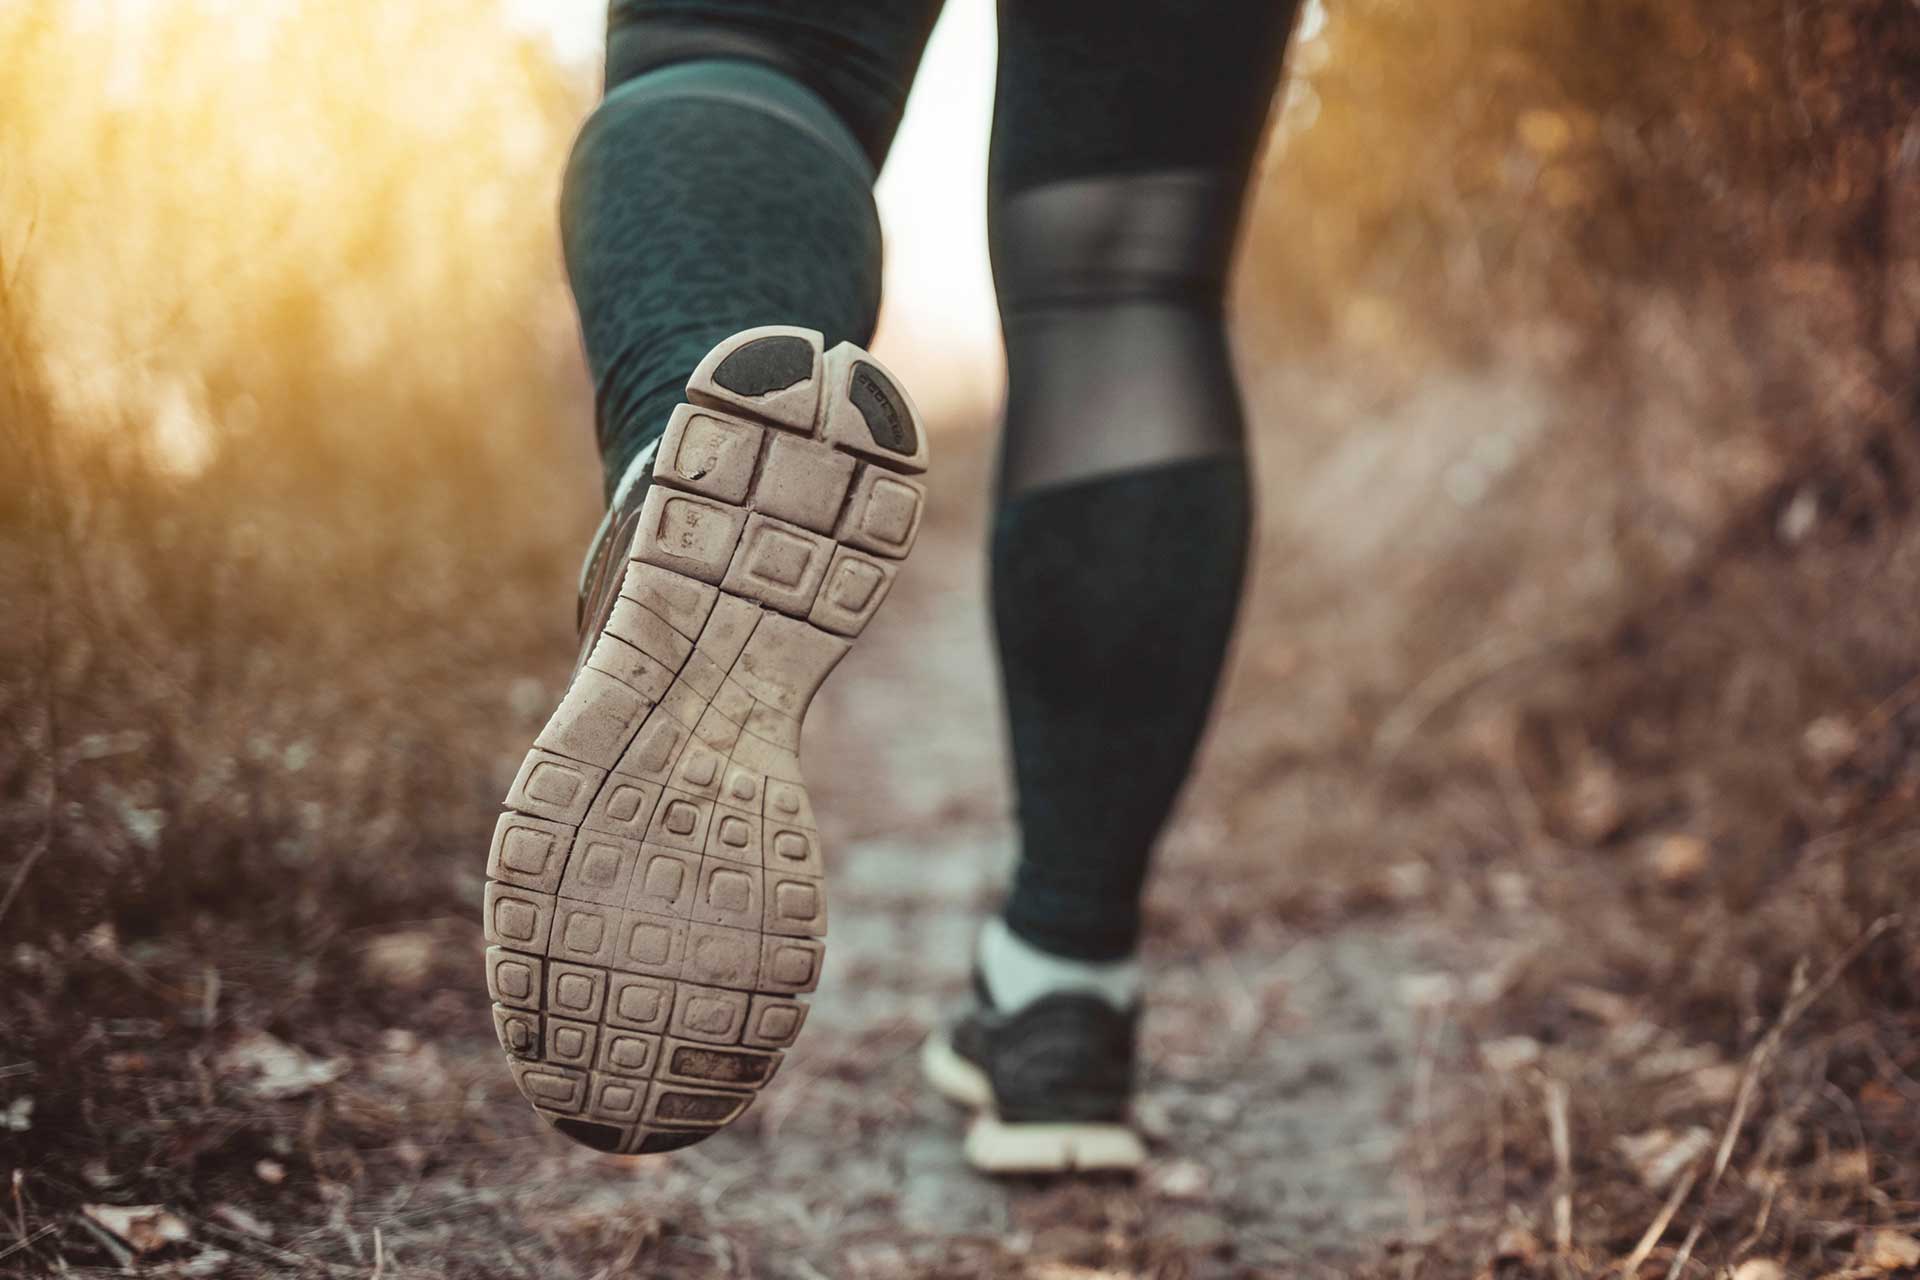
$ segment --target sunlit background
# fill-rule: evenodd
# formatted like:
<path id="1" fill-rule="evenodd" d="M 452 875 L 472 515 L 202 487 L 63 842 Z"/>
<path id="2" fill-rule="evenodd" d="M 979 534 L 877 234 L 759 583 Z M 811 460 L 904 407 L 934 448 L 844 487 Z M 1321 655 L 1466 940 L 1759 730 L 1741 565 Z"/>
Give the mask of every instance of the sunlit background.
<path id="1" fill-rule="evenodd" d="M 0 248 L 37 321 L 49 387 L 70 420 L 139 433 L 167 468 L 197 469 L 220 434 L 259 426 L 263 393 L 293 360 L 315 379 L 375 370 L 415 342 L 419 377 L 463 376 L 467 360 L 438 348 L 486 325 L 524 323 L 539 350 L 565 359 L 571 325 L 560 290 L 555 211 L 558 175 L 575 127 L 597 93 L 605 6 L 592 0 L 317 4 L 304 0 L 79 0 L 69 5 L 11 7 L 0 15 L 0 58 L 31 73 L 8 77 L 0 129 L 8 162 L 0 182 Z M 889 253 L 882 346 L 924 400 L 984 414 L 997 398 L 998 349 L 981 211 L 994 49 L 991 0 L 954 0 L 940 24 L 879 193 Z"/>

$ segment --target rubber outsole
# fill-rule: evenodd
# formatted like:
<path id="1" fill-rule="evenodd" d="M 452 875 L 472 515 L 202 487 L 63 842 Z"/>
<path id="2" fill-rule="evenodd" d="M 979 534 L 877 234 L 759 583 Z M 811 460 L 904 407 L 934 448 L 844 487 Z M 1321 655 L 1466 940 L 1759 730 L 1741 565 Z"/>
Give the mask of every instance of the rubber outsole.
<path id="1" fill-rule="evenodd" d="M 823 960 L 827 915 L 821 843 L 797 759 L 803 717 L 815 693 L 883 602 L 922 520 L 927 441 L 911 402 L 873 357 L 848 343 L 827 352 L 815 331 L 763 327 L 725 340 L 697 368 L 654 456 L 653 477 L 626 547 L 618 598 L 597 626 L 590 653 L 518 771 L 492 839 L 484 904 L 487 980 L 496 1030 L 520 1091 L 559 1132 L 598 1150 L 641 1155 L 689 1146 L 736 1119 L 774 1075 L 804 1023 Z"/>
<path id="2" fill-rule="evenodd" d="M 995 1115 L 992 1085 L 985 1072 L 954 1050 L 943 1031 L 936 1031 L 922 1044 L 921 1065 L 924 1078 L 943 1098 L 974 1111 L 963 1148 L 970 1165 L 981 1172 L 1003 1175 L 1133 1171 L 1145 1163 L 1148 1154 L 1138 1134 L 1123 1124 L 1007 1122 Z"/>

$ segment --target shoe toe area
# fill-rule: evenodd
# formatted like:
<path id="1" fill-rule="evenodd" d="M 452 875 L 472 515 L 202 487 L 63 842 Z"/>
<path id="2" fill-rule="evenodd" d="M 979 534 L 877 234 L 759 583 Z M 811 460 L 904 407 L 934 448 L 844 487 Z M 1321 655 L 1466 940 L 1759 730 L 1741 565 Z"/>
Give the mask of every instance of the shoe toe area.
<path id="1" fill-rule="evenodd" d="M 949 1100 L 963 1106 L 983 1109 L 993 1105 L 992 1087 L 986 1072 L 954 1050 L 950 1032 L 944 1027 L 931 1033 L 922 1046 L 921 1065 L 923 1076 L 936 1091 Z"/>

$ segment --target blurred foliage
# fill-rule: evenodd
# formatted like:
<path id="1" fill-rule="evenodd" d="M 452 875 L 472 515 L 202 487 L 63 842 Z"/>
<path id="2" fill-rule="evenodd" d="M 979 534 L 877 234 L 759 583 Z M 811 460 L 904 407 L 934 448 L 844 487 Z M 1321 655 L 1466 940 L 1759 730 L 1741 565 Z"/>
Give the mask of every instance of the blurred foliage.
<path id="1" fill-rule="evenodd" d="M 1269 197 L 1260 225 L 1263 294 L 1310 297 L 1304 311 L 1323 333 L 1375 344 L 1409 339 L 1474 354 L 1517 340 L 1551 356 L 1574 345 L 1606 344 L 1650 292 L 1697 299 L 1702 290 L 1737 292 L 1725 305 L 1780 304 L 1824 286 L 1855 287 L 1864 306 L 1842 334 L 1873 353 L 1905 360 L 1914 342 L 1916 253 L 1914 112 L 1920 105 L 1920 26 L 1898 0 L 1793 7 L 1776 0 L 1729 0 L 1723 4 L 1537 4 L 1508 0 L 1465 6 L 1421 6 L 1398 0 L 1336 0 L 1298 43 L 1269 166 Z M 1546 334 L 1525 335 L 1537 322 L 1556 322 Z"/>
<path id="2" fill-rule="evenodd" d="M 266 919 L 310 915 L 316 899 L 385 867 L 388 909 L 444 894 L 445 869 L 405 853 L 446 836 L 480 838 L 500 736 L 522 731 L 506 708 L 520 672 L 553 678 L 541 660 L 566 630 L 567 557 L 594 517 L 588 440 L 563 407 L 580 403 L 574 341 L 551 223 L 560 167 L 590 90 L 536 45 L 453 0 L 75 5 L 36 0 L 0 8 L 0 373 L 8 463 L 0 483 L 0 846 L 0 896 L 17 889 L 5 925 L 30 935 L 110 919 L 135 932 L 159 926 L 167 909 L 298 884 L 306 893 L 262 892 Z M 16 876 L 20 859 L 46 858 L 59 872 Z M 513 674 L 474 682 L 473 665 L 490 661 Z"/>
<path id="3" fill-rule="evenodd" d="M 1823 421 L 1885 422 L 1906 412 L 1920 314 L 1920 23 L 1905 0 L 1853 0 L 1811 7 L 1764 0 L 1541 4 L 1517 0 L 1439 6 L 1395 0 L 1334 0 L 1297 47 L 1258 215 L 1249 296 L 1291 318 L 1298 331 L 1366 349 L 1476 357 L 1509 354 L 1623 374 L 1710 384 L 1734 419 L 1820 413 Z"/>
<path id="4" fill-rule="evenodd" d="M 1526 4 L 1523 0 L 1436 6 L 1389 0 L 1337 0 L 1307 16 L 1251 225 L 1239 308 L 1254 348 L 1307 347 L 1356 368 L 1356 382 L 1389 399 L 1429 393 L 1436 370 L 1495 367 L 1542 379 L 1583 423 L 1556 438 L 1552 454 L 1585 478 L 1538 501 L 1560 530 L 1591 515 L 1612 526 L 1608 551 L 1638 590 L 1657 590 L 1695 566 L 1734 521 L 1782 508 L 1800 475 L 1876 453 L 1920 472 L 1911 429 L 1920 394 L 1920 23 L 1905 0 L 1853 0 L 1814 7 L 1763 2 Z"/>
<path id="5" fill-rule="evenodd" d="M 573 338 L 559 278 L 550 214 L 571 131 L 591 91 L 531 39 L 512 40 L 468 3 L 434 0 L 404 5 L 283 0 L 238 8 L 214 3 L 72 5 L 60 0 L 33 0 L 0 8 L 0 247 L 16 318 L 29 315 L 52 411 L 75 443 L 107 435 L 138 443 L 160 470 L 193 473 L 221 441 L 266 427 L 273 454 L 298 471 L 338 450 L 334 464 L 444 447 L 445 434 L 460 433 L 464 450 L 515 450 L 516 440 L 482 421 L 491 415 L 532 421 L 550 410 L 553 389 L 534 353 L 571 353 Z M 472 399 L 474 419 L 444 411 Z"/>

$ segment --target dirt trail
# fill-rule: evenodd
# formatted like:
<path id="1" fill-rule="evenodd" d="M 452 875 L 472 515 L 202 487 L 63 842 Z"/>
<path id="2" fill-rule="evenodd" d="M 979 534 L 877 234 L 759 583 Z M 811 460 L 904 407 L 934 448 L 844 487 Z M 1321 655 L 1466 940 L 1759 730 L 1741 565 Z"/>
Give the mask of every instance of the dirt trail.
<path id="1" fill-rule="evenodd" d="M 749 1249 L 758 1275 L 893 1275 L 977 1257 L 1096 1260 L 1118 1231 L 1143 1259 L 1179 1256 L 1200 1275 L 1324 1266 L 1419 1227 L 1426 1210 L 1408 1140 L 1434 1087 L 1421 1000 L 1489 962 L 1490 942 L 1449 928 L 1416 885 L 1401 908 L 1319 929 L 1171 909 L 1159 894 L 1151 980 L 1142 1115 L 1155 1140 L 1155 1162 L 1140 1182 L 1047 1186 L 980 1179 L 960 1159 L 961 1116 L 919 1086 L 915 1054 L 925 1031 L 964 995 L 972 930 L 1002 883 L 1011 852 L 980 556 L 988 448 L 983 433 L 943 434 L 940 479 L 915 562 L 885 614 L 827 689 L 809 726 L 805 753 L 833 859 L 833 945 L 803 1049 L 740 1127 L 673 1160 L 625 1164 L 543 1147 L 540 1212 L 609 1221 L 696 1212 L 713 1250 Z M 1340 589 L 1355 573 L 1410 573 L 1403 534 L 1434 555 L 1473 517 L 1469 505 L 1434 502 L 1479 432 L 1434 441 L 1430 423 L 1383 420 L 1349 432 L 1339 407 L 1299 400 L 1292 433 L 1265 451 L 1263 571 L 1209 762 L 1169 843 L 1172 892 L 1199 881 L 1231 900 L 1236 876 L 1257 866 L 1263 884 L 1324 874 L 1314 843 L 1327 824 L 1274 807 L 1296 785 L 1368 808 L 1340 824 L 1373 833 L 1339 868 L 1340 883 L 1421 878 L 1400 833 L 1420 827 L 1425 812 L 1385 813 L 1356 738 L 1356 706 L 1380 702 L 1409 680 L 1405 591 Z M 1353 520 L 1320 518 L 1352 501 L 1369 503 L 1372 542 L 1356 545 Z M 1250 786 L 1277 753 L 1300 766 Z M 1515 436 L 1539 431 L 1539 409 L 1525 404 Z M 491 1045 L 474 1045 L 473 1077 L 484 1081 Z"/>

